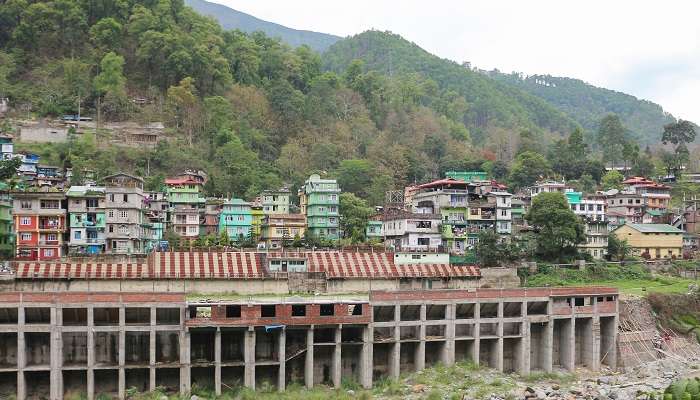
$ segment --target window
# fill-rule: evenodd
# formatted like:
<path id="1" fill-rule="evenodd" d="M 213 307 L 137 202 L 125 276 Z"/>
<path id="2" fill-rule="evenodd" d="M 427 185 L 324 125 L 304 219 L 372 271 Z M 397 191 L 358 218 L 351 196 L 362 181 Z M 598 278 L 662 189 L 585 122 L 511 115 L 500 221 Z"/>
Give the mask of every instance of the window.
<path id="1" fill-rule="evenodd" d="M 31 225 L 31 218 L 29 217 L 21 217 L 20 221 L 20 225 L 25 225 L 23 226 Z"/>
<path id="2" fill-rule="evenodd" d="M 59 209 L 60 207 L 60 201 L 58 200 L 40 200 L 40 208 L 43 209 Z"/>
<path id="3" fill-rule="evenodd" d="M 46 239 L 44 240 L 49 241 L 57 241 L 57 234 L 53 233 L 50 233 L 45 236 Z"/>
<path id="4" fill-rule="evenodd" d="M 329 223 L 331 224 L 335 224 L 336 222 L 336 218 L 332 217 L 330 218 L 329 219 Z"/>
<path id="5" fill-rule="evenodd" d="M 430 239 L 428 238 L 418 238 L 417 240 L 417 244 L 421 246 L 429 246 L 430 244 Z"/>
<path id="6" fill-rule="evenodd" d="M 44 256 L 47 257 L 53 257 L 54 255 L 54 249 L 44 249 Z"/>
<path id="7" fill-rule="evenodd" d="M 275 317 L 276 313 L 276 306 L 274 305 L 262 305 L 261 308 L 261 317 L 265 318 L 274 317 Z"/>
<path id="8" fill-rule="evenodd" d="M 320 316 L 333 316 L 334 314 L 334 304 L 321 304 L 320 307 Z"/>
<path id="9" fill-rule="evenodd" d="M 501 210 L 501 216 L 505 216 L 503 217 L 507 216 L 507 211 L 505 210 Z"/>
<path id="10" fill-rule="evenodd" d="M 99 207 L 98 206 L 98 199 L 94 199 L 93 198 L 89 199 L 86 199 L 86 207 L 91 208 Z"/>
<path id="11" fill-rule="evenodd" d="M 113 218 L 114 216 L 114 210 L 110 209 L 108 212 L 108 217 Z"/>
<path id="12" fill-rule="evenodd" d="M 30 241 L 32 238 L 32 233 L 21 233 L 20 236 L 20 240 L 25 241 Z"/>
<path id="13" fill-rule="evenodd" d="M 306 306 L 304 305 L 292 305 L 292 316 L 295 317 L 299 317 L 306 316 Z"/>
<path id="14" fill-rule="evenodd" d="M 126 202 L 124 203 L 128 202 L 128 194 L 123 194 L 123 202 Z"/>
<path id="15" fill-rule="evenodd" d="M 22 200 L 20 203 L 20 207 L 23 209 L 30 209 L 32 208 L 31 201 L 26 200 Z"/>
<path id="16" fill-rule="evenodd" d="M 226 308 L 226 318 L 240 318 L 241 316 L 241 306 L 239 305 L 227 305 Z"/>
<path id="17" fill-rule="evenodd" d="M 128 210 L 120 210 L 119 213 L 119 218 L 123 219 L 127 219 L 128 217 Z"/>
<path id="18" fill-rule="evenodd" d="M 128 232 L 128 226 L 124 225 L 120 225 L 118 229 L 118 233 L 121 234 L 127 234 Z"/>
<path id="19" fill-rule="evenodd" d="M 109 225 L 108 228 L 109 233 L 113 233 L 114 232 L 113 225 Z"/>
<path id="20" fill-rule="evenodd" d="M 79 240 L 81 239 L 81 231 L 75 231 L 74 234 L 74 239 Z"/>

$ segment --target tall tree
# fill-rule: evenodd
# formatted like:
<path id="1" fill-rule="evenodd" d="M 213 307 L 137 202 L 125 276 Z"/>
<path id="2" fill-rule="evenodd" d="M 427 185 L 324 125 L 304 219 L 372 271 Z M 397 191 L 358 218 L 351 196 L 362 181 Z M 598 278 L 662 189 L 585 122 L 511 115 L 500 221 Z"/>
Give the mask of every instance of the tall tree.
<path id="1" fill-rule="evenodd" d="M 535 255 L 542 259 L 549 261 L 567 261 L 578 254 L 577 245 L 585 240 L 584 228 L 579 219 L 570 208 L 567 200 L 563 193 L 556 192 L 538 194 L 532 201 L 531 207 L 525 217 L 534 228 L 537 233 Z"/>
<path id="2" fill-rule="evenodd" d="M 604 161 L 610 165 L 615 166 L 616 162 L 621 159 L 621 155 L 625 141 L 626 131 L 618 115 L 612 114 L 606 116 L 601 120 L 598 132 L 598 143 L 602 149 Z"/>
<path id="3" fill-rule="evenodd" d="M 102 104 L 101 102 L 107 95 L 114 99 L 123 99 L 126 95 L 125 87 L 126 83 L 126 79 L 123 72 L 124 61 L 123 57 L 113 52 L 108 52 L 102 59 L 100 63 L 100 72 L 95 78 L 93 84 L 97 95 L 98 124 L 100 121 Z"/>
<path id="4" fill-rule="evenodd" d="M 532 152 L 525 152 L 518 155 L 512 166 L 509 178 L 510 183 L 516 188 L 521 188 L 529 186 L 533 184 L 538 180 L 548 176 L 553 172 L 547 160 L 541 154 Z"/>
<path id="5" fill-rule="evenodd" d="M 674 145 L 675 161 L 673 167 L 671 169 L 676 178 L 680 178 L 683 168 L 688 161 L 689 155 L 687 144 L 693 142 L 696 137 L 696 133 L 694 124 L 688 121 L 682 119 L 676 122 L 668 124 L 664 126 L 664 131 L 662 135 L 662 142 L 665 144 L 670 143 Z"/>
<path id="6" fill-rule="evenodd" d="M 350 193 L 345 192 L 340 194 L 339 202 L 340 220 L 340 224 L 344 237 L 350 239 L 354 243 L 360 243 L 365 241 L 365 230 L 368 220 L 372 213 L 372 208 L 368 206 L 366 201 Z"/>

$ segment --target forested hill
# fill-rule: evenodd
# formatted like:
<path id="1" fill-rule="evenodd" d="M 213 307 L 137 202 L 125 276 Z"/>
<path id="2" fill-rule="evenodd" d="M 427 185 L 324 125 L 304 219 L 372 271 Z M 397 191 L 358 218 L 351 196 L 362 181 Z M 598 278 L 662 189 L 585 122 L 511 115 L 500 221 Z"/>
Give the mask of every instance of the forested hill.
<path id="1" fill-rule="evenodd" d="M 279 38 L 284 42 L 293 47 L 297 47 L 302 45 L 306 45 L 319 52 L 323 52 L 331 45 L 341 39 L 340 37 L 324 33 L 289 28 L 285 26 L 263 20 L 250 15 L 219 4 L 203 0 L 185 0 L 185 4 L 191 7 L 196 11 L 204 15 L 213 17 L 221 24 L 224 29 L 230 30 L 237 29 L 249 33 L 260 31 L 273 38 Z"/>
<path id="2" fill-rule="evenodd" d="M 524 77 L 519 74 L 504 74 L 490 71 L 489 76 L 495 79 L 546 100 L 574 119 L 590 132 L 595 131 L 602 116 L 611 113 L 617 114 L 625 125 L 630 131 L 630 136 L 635 138 L 642 144 L 658 143 L 664 125 L 674 121 L 673 116 L 663 110 L 660 105 L 620 92 L 597 87 L 577 79 L 539 75 Z"/>
<path id="3" fill-rule="evenodd" d="M 452 93 L 464 97 L 469 105 L 468 112 L 465 118 L 465 124 L 472 132 L 472 137 L 478 142 L 484 142 L 486 138 L 501 128 L 511 129 L 516 128 L 550 132 L 564 135 L 571 131 L 577 124 L 570 118 L 545 101 L 512 86 L 504 84 L 449 60 L 443 59 L 429 53 L 415 44 L 389 32 L 368 31 L 336 43 L 323 54 L 324 66 L 331 71 L 342 71 L 355 59 L 363 59 L 365 69 L 375 71 L 392 76 L 403 76 L 416 75 L 436 85 L 432 87 L 428 84 L 425 89 Z"/>

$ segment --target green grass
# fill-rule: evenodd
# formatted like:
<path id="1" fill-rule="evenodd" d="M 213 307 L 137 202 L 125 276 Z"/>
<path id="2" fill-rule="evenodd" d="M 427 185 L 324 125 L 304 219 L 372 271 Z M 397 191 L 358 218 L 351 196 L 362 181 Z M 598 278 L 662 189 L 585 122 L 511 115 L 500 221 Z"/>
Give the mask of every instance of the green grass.
<path id="1" fill-rule="evenodd" d="M 592 282 L 586 286 L 613 286 L 618 288 L 622 293 L 642 296 L 651 293 L 678 294 L 684 294 L 688 292 L 688 286 L 697 281 L 682 278 L 663 276 L 665 277 L 654 279 L 630 280 L 612 280 Z"/>

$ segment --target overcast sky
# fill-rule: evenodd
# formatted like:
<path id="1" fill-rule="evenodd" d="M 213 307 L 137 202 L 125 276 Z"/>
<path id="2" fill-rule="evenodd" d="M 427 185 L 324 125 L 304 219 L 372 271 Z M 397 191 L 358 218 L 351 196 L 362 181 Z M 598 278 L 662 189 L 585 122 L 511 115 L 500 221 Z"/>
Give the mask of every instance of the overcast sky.
<path id="1" fill-rule="evenodd" d="M 546 74 L 578 78 L 595 85 L 624 92 L 659 103 L 666 110 L 678 117 L 700 123 L 700 1 L 595 0 L 582 1 L 462 0 L 357 0 L 344 2 L 329 0 L 213 0 L 240 11 L 293 28 L 311 30 L 343 36 L 352 35 L 370 29 L 388 30 L 399 34 L 434 54 L 460 62 L 469 61 L 478 68 Z"/>

